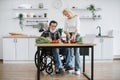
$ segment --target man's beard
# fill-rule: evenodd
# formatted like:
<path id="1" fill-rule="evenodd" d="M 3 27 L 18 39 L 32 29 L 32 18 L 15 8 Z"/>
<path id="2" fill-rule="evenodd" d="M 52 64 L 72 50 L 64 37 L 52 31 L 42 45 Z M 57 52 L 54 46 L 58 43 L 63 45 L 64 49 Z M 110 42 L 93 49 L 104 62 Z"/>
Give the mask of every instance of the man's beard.
<path id="1" fill-rule="evenodd" d="M 50 29 L 51 34 L 52 33 L 56 32 L 56 28 L 55 30 Z"/>

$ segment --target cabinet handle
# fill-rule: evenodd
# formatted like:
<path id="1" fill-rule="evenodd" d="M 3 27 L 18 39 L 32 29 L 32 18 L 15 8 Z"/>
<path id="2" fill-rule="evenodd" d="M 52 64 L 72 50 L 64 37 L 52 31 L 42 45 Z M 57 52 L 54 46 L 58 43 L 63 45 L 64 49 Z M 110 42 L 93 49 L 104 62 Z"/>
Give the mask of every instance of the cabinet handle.
<path id="1" fill-rule="evenodd" d="M 15 37 L 13 41 L 15 42 L 13 43 L 17 43 L 17 39 Z"/>
<path id="2" fill-rule="evenodd" d="M 16 42 L 17 44 L 17 40 L 16 38 Z"/>
<path id="3" fill-rule="evenodd" d="M 15 42 L 15 37 L 13 40 L 14 44 Z"/>
<path id="4" fill-rule="evenodd" d="M 100 42 L 103 43 L 104 41 L 103 37 L 102 39 L 101 37 Z"/>

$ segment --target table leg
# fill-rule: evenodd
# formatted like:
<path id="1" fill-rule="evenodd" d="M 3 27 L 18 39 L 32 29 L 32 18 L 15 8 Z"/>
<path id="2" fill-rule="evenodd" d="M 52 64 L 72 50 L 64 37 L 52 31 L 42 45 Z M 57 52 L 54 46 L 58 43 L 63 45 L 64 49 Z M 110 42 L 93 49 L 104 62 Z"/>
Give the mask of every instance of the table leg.
<path id="1" fill-rule="evenodd" d="M 91 52 L 91 80 L 94 80 L 94 47 L 90 48 L 92 49 Z"/>
<path id="2" fill-rule="evenodd" d="M 85 71 L 85 55 L 83 53 L 83 74 Z"/>
<path id="3" fill-rule="evenodd" d="M 83 75 L 89 80 L 94 80 L 94 47 L 93 46 L 89 48 L 91 48 L 91 79 L 85 72 L 85 55 L 83 53 Z"/>
<path id="4" fill-rule="evenodd" d="M 38 46 L 37 49 L 38 56 L 37 60 L 38 58 L 37 63 L 38 64 L 37 71 L 37 80 L 40 80 L 40 48 Z"/>

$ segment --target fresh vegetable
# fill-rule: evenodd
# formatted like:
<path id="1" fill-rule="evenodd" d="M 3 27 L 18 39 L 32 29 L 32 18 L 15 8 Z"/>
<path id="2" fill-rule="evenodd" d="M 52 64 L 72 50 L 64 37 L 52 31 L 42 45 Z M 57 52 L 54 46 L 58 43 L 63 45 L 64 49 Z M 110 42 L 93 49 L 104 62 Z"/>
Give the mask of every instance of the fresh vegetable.
<path id="1" fill-rule="evenodd" d="M 76 41 L 82 43 L 83 41 L 83 37 L 80 37 L 78 41 Z"/>
<path id="2" fill-rule="evenodd" d="M 59 43 L 59 40 L 52 40 L 52 43 Z"/>
<path id="3" fill-rule="evenodd" d="M 65 40 L 64 43 L 65 44 L 69 43 Z"/>
<path id="4" fill-rule="evenodd" d="M 75 43 L 75 39 L 71 39 L 70 42 L 71 43 Z"/>
<path id="5" fill-rule="evenodd" d="M 51 43 L 52 41 L 52 40 L 44 37 L 40 37 L 36 39 L 36 43 Z"/>

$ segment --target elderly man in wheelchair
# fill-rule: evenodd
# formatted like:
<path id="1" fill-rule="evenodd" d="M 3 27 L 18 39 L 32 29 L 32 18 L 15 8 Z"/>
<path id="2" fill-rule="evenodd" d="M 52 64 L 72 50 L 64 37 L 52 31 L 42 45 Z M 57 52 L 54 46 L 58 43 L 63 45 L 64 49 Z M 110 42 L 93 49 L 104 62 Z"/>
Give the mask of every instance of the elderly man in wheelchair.
<path id="1" fill-rule="evenodd" d="M 70 48 L 44 48 L 44 49 L 42 48 L 41 50 L 42 52 L 40 56 L 41 56 L 41 64 L 40 69 L 41 71 L 45 69 L 47 73 L 51 74 L 53 71 L 53 64 L 55 64 L 55 73 L 58 74 L 62 74 L 66 71 L 64 70 L 73 70 L 72 63 L 72 59 L 70 51 L 69 53 L 70 49 L 69 51 Z M 46 38 L 54 40 L 58 40 L 60 44 L 63 40 L 62 41 L 61 37 L 59 33 L 56 29 L 58 23 L 55 21 L 51 21 L 49 24 L 49 28 L 48 30 L 43 32 L 41 36 L 46 37 Z M 65 59 L 61 60 L 61 56 L 59 55 L 64 55 L 63 58 Z M 48 64 L 48 60 L 49 58 L 49 62 Z"/>

